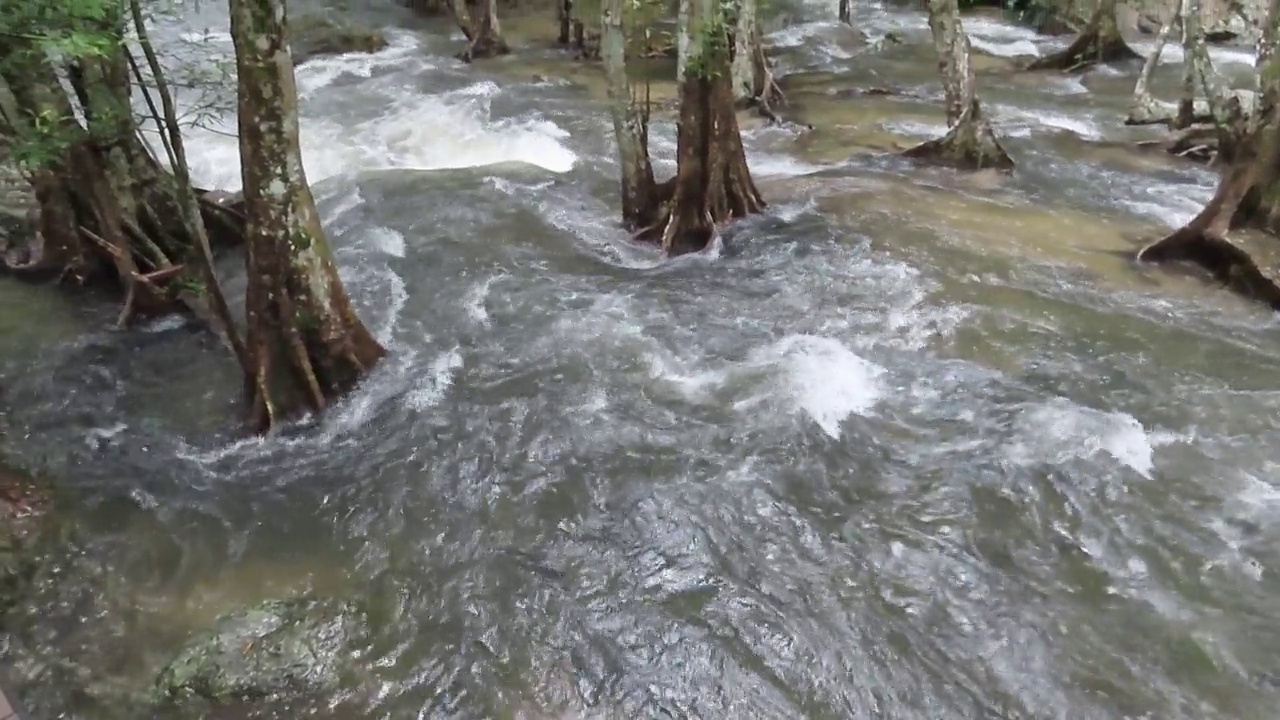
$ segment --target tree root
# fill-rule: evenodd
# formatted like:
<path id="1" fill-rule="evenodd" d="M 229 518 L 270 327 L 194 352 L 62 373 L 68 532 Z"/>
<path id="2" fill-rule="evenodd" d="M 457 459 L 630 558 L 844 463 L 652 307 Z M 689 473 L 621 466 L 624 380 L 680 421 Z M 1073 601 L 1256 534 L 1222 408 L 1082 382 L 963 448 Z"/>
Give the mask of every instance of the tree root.
<path id="1" fill-rule="evenodd" d="M 1141 55 L 1132 49 L 1118 33 L 1105 35 L 1100 30 L 1100 18 L 1097 13 L 1086 28 L 1068 48 L 1033 61 L 1026 69 L 1033 71 L 1046 70 L 1055 70 L 1071 73 L 1085 70 L 1093 65 L 1143 59 Z"/>
<path id="2" fill-rule="evenodd" d="M 1213 125 L 1198 124 L 1181 130 L 1173 131 L 1163 138 L 1136 143 L 1138 148 L 1159 150 L 1174 156 L 1213 166 L 1218 162 L 1220 139 L 1219 129 Z"/>
<path id="3" fill-rule="evenodd" d="M 903 152 L 903 156 L 912 159 L 967 170 L 995 169 L 1004 172 L 1012 171 L 1016 165 L 996 137 L 988 121 L 981 113 L 976 100 L 944 137 L 922 143 Z"/>
<path id="4" fill-rule="evenodd" d="M 1184 261 L 1193 263 L 1209 272 L 1213 278 L 1231 290 L 1247 298 L 1261 302 L 1275 310 L 1280 310 L 1280 284 L 1264 273 L 1250 254 L 1226 238 L 1189 225 L 1142 249 L 1136 256 L 1138 262 L 1161 263 Z"/>

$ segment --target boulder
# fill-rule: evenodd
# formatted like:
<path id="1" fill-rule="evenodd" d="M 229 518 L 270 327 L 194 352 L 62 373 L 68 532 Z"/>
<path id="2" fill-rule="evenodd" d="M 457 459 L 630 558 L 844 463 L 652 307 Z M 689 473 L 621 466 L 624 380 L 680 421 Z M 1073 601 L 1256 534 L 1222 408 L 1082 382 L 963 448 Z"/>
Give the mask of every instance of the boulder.
<path id="1" fill-rule="evenodd" d="M 192 639 L 158 675 L 155 690 L 161 698 L 200 698 L 216 701 L 275 699 L 306 696 L 333 690 L 339 683 L 345 660 L 351 655 L 350 642 L 363 625 L 361 614 L 348 604 L 332 600 L 301 597 L 280 601 L 271 601 L 221 617 L 209 631 Z"/>
<path id="2" fill-rule="evenodd" d="M 352 25 L 321 15 L 304 15 L 291 19 L 289 30 L 292 56 L 295 67 L 318 56 L 354 53 L 373 53 L 386 48 L 388 43 L 383 33 L 375 29 Z"/>

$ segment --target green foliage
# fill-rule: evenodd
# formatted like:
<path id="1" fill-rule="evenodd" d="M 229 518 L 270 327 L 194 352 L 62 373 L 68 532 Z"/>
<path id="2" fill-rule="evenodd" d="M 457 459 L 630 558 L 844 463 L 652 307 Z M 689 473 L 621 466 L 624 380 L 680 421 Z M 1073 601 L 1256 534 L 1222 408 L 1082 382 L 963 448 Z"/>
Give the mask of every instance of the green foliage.
<path id="1" fill-rule="evenodd" d="M 701 78 L 714 78 L 727 69 L 732 47 L 731 40 L 737 20 L 738 0 L 719 0 L 713 9 L 711 17 L 705 18 L 698 28 L 698 37 L 694 41 L 700 41 L 702 51 L 699 55 L 690 57 L 685 71 Z"/>

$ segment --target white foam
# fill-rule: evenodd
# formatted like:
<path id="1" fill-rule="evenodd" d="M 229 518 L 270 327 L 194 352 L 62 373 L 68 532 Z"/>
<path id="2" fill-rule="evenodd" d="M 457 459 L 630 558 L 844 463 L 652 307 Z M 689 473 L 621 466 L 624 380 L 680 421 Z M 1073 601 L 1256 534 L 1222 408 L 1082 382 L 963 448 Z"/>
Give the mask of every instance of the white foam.
<path id="1" fill-rule="evenodd" d="M 1026 110 L 1015 107 L 1003 105 L 993 109 L 993 114 L 997 116 L 1001 132 L 1007 135 L 1019 137 L 1027 137 L 1042 128 L 1050 128 L 1058 130 L 1066 130 L 1086 138 L 1097 139 L 1102 137 L 1102 131 L 1098 124 L 1088 119 L 1045 110 Z"/>
<path id="2" fill-rule="evenodd" d="M 776 363 L 784 369 L 791 395 L 798 407 L 811 417 L 827 435 L 833 438 L 841 437 L 841 421 L 853 414 L 864 414 L 871 410 L 884 393 L 880 379 L 884 369 L 858 356 L 840 341 L 829 337 L 809 335 L 790 335 L 762 351 L 760 359 Z"/>
<path id="3" fill-rule="evenodd" d="M 948 129 L 945 123 L 937 122 L 927 122 L 912 120 L 898 120 L 881 123 L 882 128 L 892 133 L 923 138 L 941 137 L 947 133 Z"/>
<path id="4" fill-rule="evenodd" d="M 429 372 L 407 396 L 408 407 L 418 410 L 425 410 L 439 403 L 446 395 L 453 382 L 455 371 L 462 367 L 463 361 L 459 348 L 455 348 L 437 356 L 430 365 Z"/>
<path id="5" fill-rule="evenodd" d="M 760 177 L 796 177 L 811 174 L 826 169 L 825 166 L 808 163 L 789 155 L 777 155 L 757 152 L 747 154 L 748 166 L 753 176 Z"/>
<path id="6" fill-rule="evenodd" d="M 404 70 L 407 64 L 413 63 L 423 70 L 431 69 L 433 58 L 425 52 L 420 40 L 412 33 L 388 30 L 385 34 L 388 43 L 387 47 L 375 53 L 357 52 L 335 55 L 325 55 L 312 58 L 297 68 L 295 74 L 299 97 L 304 100 L 343 77 L 370 78 L 376 69 L 389 68 Z"/>
<path id="7" fill-rule="evenodd" d="M 1089 92 L 1080 77 L 1076 75 L 1069 75 L 1067 76 L 1052 76 L 1044 85 L 1045 90 L 1054 94 L 1063 95 L 1070 95 L 1085 94 Z"/>
<path id="8" fill-rule="evenodd" d="M 405 257 L 406 251 L 405 238 L 399 231 L 381 226 L 377 226 L 368 231 L 368 239 L 370 244 L 375 250 L 392 256 L 401 258 Z"/>
<path id="9" fill-rule="evenodd" d="M 561 142 L 568 134 L 553 123 L 535 116 L 502 120 L 492 118 L 489 102 L 499 88 L 486 80 L 451 92 L 428 94 L 403 84 L 402 74 L 381 77 L 331 91 L 343 103 L 357 102 L 369 110 L 367 119 L 335 122 L 327 112 L 309 110 L 314 101 L 329 94 L 328 88 L 345 73 L 367 78 L 380 66 L 400 67 L 415 61 L 421 49 L 413 38 L 394 34 L 388 48 L 378 53 L 344 55 L 315 59 L 297 70 L 301 95 L 301 141 L 306 175 L 312 184 L 337 175 L 371 169 L 445 169 L 477 167 L 507 162 L 525 162 L 557 173 L 572 170 L 578 157 Z M 235 116 L 229 115 L 191 130 L 186 141 L 194 178 L 205 187 L 233 190 L 241 186 Z"/>
<path id="10" fill-rule="evenodd" d="M 490 325 L 489 316 L 485 304 L 492 285 L 500 276 L 491 276 L 471 288 L 467 293 L 463 301 L 464 307 L 469 317 L 479 324 L 486 327 Z"/>
<path id="11" fill-rule="evenodd" d="M 1005 447 L 1008 458 L 1016 462 L 1026 464 L 1045 461 L 1058 464 L 1077 458 L 1088 458 L 1102 451 L 1149 479 L 1154 468 L 1153 447 L 1147 432 L 1140 422 L 1132 416 L 1121 412 L 1105 412 L 1082 406 L 1064 398 L 1058 398 L 1050 401 L 1034 404 L 1024 409 L 1016 423 L 1017 438 Z"/>
<path id="12" fill-rule="evenodd" d="M 1035 41 L 1043 38 L 1031 28 L 1014 25 L 983 17 L 968 17 L 963 20 L 963 28 L 970 37 L 976 36 L 1004 42 L 1021 41 Z"/>
<path id="13" fill-rule="evenodd" d="M 1214 192 L 1213 188 L 1190 185 L 1176 185 L 1168 184 L 1148 185 L 1137 188 L 1145 199 L 1121 199 L 1120 204 L 1133 212 L 1159 220 L 1171 228 L 1182 227 L 1197 215 L 1211 198 Z"/>
<path id="14" fill-rule="evenodd" d="M 988 54 L 1001 57 L 1038 56 L 1042 53 L 1036 42 L 1041 37 L 1030 29 L 1006 24 L 983 18 L 965 18 L 963 25 L 973 47 Z"/>
<path id="15" fill-rule="evenodd" d="M 1007 57 L 1040 56 L 1040 49 L 1034 42 L 1027 40 L 1001 41 L 985 39 L 977 36 L 971 36 L 970 41 L 974 48 L 992 56 Z"/>

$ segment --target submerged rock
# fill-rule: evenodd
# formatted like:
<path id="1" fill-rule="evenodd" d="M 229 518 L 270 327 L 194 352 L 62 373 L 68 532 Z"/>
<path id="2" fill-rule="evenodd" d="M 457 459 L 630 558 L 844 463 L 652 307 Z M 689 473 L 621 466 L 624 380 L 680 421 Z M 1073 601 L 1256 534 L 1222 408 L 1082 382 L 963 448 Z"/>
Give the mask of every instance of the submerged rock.
<path id="1" fill-rule="evenodd" d="M 354 53 L 374 53 L 387 47 L 387 40 L 380 30 L 352 25 L 320 15 L 304 15 L 290 21 L 290 46 L 295 67 L 318 56 Z"/>
<path id="2" fill-rule="evenodd" d="M 169 698 L 198 697 L 210 700 L 250 700 L 304 695 L 332 690 L 339 682 L 344 658 L 350 655 L 349 642 L 361 625 L 358 612 L 346 603 L 312 598 L 297 598 L 270 602 L 222 616 L 210 631 L 193 639 L 157 676 L 156 691 L 160 696 Z"/>

